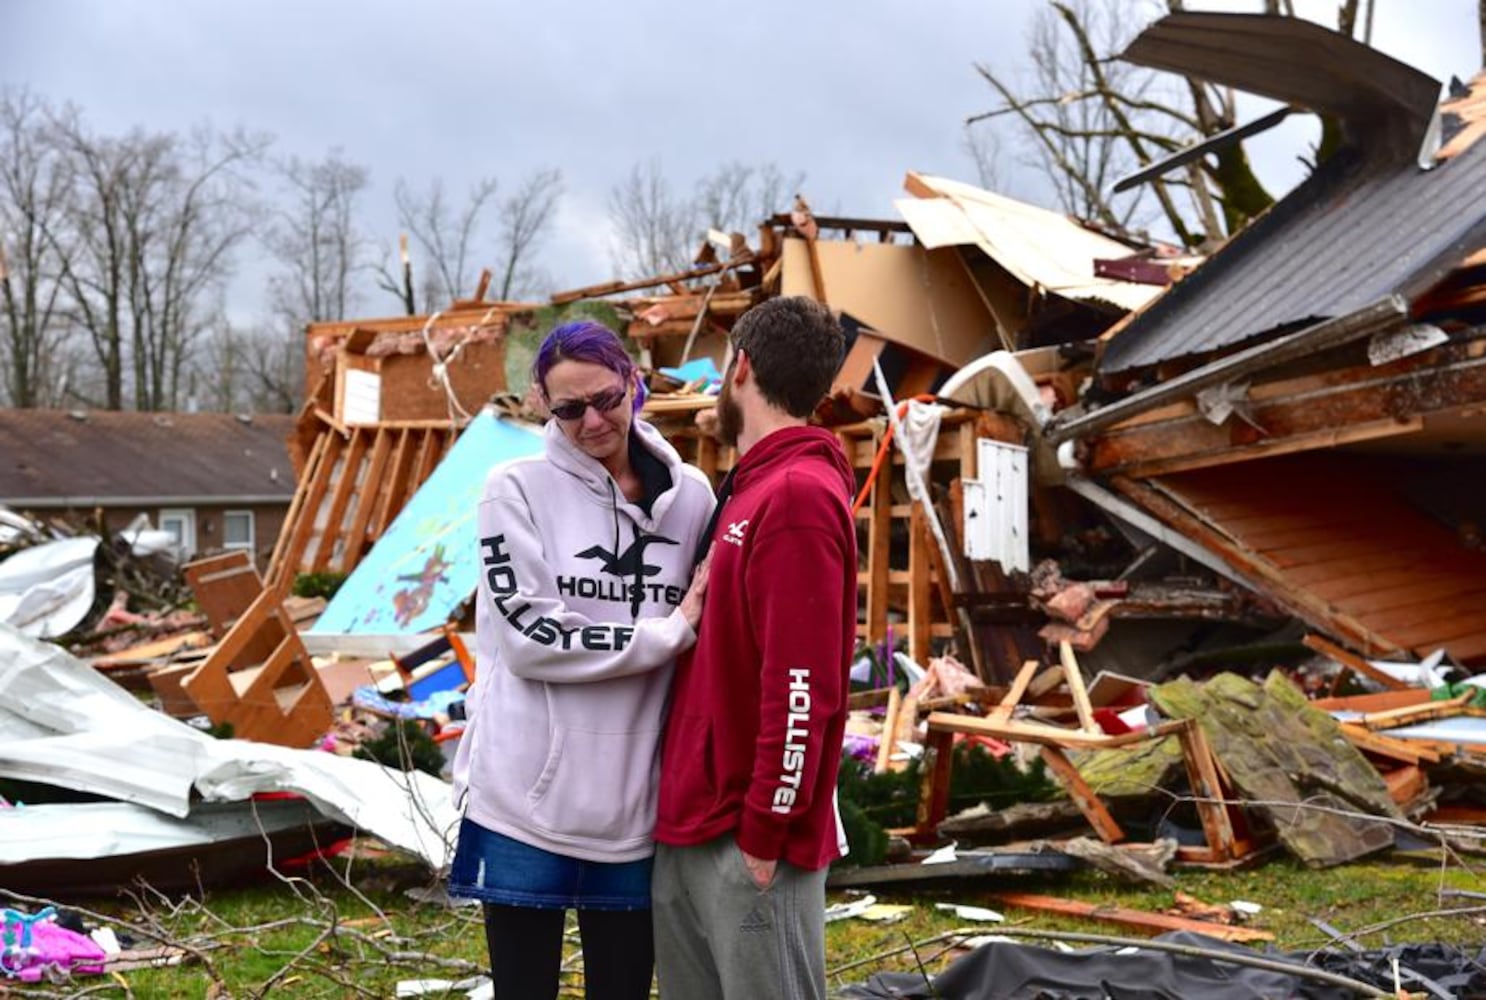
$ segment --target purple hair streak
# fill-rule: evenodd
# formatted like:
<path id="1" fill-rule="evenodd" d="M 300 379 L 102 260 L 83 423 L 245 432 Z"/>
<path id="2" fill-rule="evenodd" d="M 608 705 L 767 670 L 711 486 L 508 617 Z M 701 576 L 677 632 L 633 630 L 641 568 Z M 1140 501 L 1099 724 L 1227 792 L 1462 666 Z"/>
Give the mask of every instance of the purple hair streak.
<path id="1" fill-rule="evenodd" d="M 636 386 L 632 410 L 637 413 L 642 407 L 647 394 L 642 380 L 634 379 L 637 367 L 624 349 L 619 337 L 607 327 L 593 320 L 580 320 L 555 326 L 543 340 L 537 352 L 533 365 L 533 378 L 547 395 L 546 376 L 557 363 L 567 360 L 577 361 L 600 365 L 620 375 L 625 382 Z"/>

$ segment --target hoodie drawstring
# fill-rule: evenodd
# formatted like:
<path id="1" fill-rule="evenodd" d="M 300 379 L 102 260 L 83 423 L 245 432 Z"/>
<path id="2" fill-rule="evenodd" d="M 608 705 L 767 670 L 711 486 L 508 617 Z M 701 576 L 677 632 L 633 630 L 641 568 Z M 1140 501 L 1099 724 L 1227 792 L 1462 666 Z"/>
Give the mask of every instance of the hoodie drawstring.
<path id="1" fill-rule="evenodd" d="M 636 561 L 634 581 L 630 586 L 630 606 L 632 622 L 637 621 L 643 594 L 643 553 Z M 622 551 L 620 547 L 620 529 L 617 494 L 614 482 L 611 477 L 608 481 L 613 519 L 613 541 L 611 550 L 617 560 Z M 639 525 L 632 525 L 632 543 L 639 543 Z M 621 574 L 620 579 L 625 580 Z"/>

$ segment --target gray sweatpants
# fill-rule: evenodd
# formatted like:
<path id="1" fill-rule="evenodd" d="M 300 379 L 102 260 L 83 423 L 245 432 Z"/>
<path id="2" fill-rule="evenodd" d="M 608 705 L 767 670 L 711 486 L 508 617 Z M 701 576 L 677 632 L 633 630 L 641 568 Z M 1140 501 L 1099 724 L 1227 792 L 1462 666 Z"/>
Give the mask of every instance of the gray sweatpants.
<path id="1" fill-rule="evenodd" d="M 658 844 L 652 876 L 652 897 L 657 971 L 661 1000 L 825 1000 L 824 907 L 827 870 L 806 871 L 780 861 L 771 887 L 760 891 L 750 877 L 732 832 L 693 848 Z"/>

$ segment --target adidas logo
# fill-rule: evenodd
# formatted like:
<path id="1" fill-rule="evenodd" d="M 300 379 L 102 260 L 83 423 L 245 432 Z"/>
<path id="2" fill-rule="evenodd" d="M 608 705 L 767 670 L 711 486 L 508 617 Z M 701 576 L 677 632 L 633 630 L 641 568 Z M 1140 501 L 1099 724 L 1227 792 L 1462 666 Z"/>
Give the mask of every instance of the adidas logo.
<path id="1" fill-rule="evenodd" d="M 760 933 L 772 931 L 772 922 L 761 913 L 755 905 L 748 913 L 739 925 L 739 931 L 747 933 Z"/>

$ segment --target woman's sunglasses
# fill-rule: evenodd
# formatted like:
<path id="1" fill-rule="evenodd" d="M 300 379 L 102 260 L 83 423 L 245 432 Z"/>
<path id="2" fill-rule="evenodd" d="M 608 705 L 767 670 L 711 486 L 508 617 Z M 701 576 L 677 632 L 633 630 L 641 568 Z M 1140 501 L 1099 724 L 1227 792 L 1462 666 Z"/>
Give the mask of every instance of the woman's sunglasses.
<path id="1" fill-rule="evenodd" d="M 574 421 L 582 418 L 587 408 L 591 407 L 596 411 L 602 413 L 610 412 L 624 401 L 628 392 L 626 387 L 599 392 L 585 399 L 566 402 L 549 407 L 549 411 L 553 416 L 566 421 Z"/>

